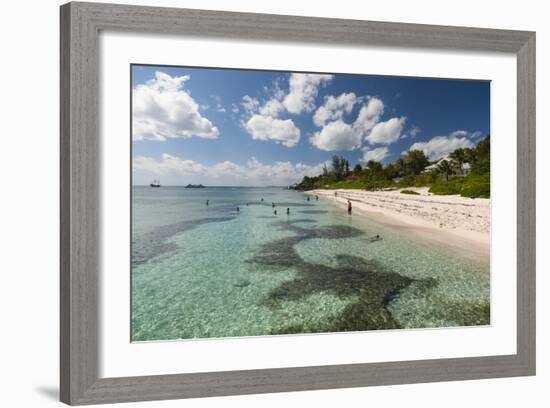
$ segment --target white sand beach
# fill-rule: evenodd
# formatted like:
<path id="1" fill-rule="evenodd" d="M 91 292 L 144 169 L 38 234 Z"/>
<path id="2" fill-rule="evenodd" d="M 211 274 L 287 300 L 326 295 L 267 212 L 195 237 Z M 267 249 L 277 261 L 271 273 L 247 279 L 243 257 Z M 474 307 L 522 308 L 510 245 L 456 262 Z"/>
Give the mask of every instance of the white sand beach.
<path id="1" fill-rule="evenodd" d="M 420 188 L 406 188 L 420 194 L 418 195 L 402 194 L 401 189 L 389 191 L 339 190 L 313 190 L 306 193 L 312 195 L 317 195 L 322 199 L 329 199 L 345 208 L 348 198 L 352 203 L 354 215 L 364 215 L 382 223 L 402 228 L 405 233 L 416 235 L 425 239 L 433 240 L 469 255 L 488 258 L 490 251 L 490 199 L 472 199 L 454 195 L 433 195 L 428 192 L 428 187 Z"/>

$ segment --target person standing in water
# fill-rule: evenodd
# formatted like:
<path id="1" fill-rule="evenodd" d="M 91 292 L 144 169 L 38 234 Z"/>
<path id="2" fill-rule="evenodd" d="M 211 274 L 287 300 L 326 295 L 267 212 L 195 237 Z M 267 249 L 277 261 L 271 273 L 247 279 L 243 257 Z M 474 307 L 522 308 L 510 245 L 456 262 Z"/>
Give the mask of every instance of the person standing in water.
<path id="1" fill-rule="evenodd" d="M 272 202 L 272 208 L 275 208 L 275 204 L 276 203 Z"/>
<path id="2" fill-rule="evenodd" d="M 240 208 L 238 207 L 236 207 L 236 212 L 239 213 L 240 212 Z"/>
<path id="3" fill-rule="evenodd" d="M 315 195 L 316 202 L 317 201 L 318 201 L 319 198 L 318 195 Z"/>
<path id="4" fill-rule="evenodd" d="M 274 215 L 277 215 L 277 210 L 274 210 Z"/>
<path id="5" fill-rule="evenodd" d="M 352 213 L 352 204 L 350 200 L 348 198 L 348 214 L 351 215 Z"/>
<path id="6" fill-rule="evenodd" d="M 206 202 L 206 206 L 209 206 L 209 201 L 207 198 Z"/>
<path id="7" fill-rule="evenodd" d="M 290 208 L 287 208 L 286 212 L 288 216 L 289 214 L 290 216 Z"/>

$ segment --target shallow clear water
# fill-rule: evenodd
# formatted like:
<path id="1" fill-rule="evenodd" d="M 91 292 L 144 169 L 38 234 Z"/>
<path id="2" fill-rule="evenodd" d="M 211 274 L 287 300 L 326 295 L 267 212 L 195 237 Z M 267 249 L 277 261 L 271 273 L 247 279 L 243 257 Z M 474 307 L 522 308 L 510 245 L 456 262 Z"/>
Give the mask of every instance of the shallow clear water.
<path id="1" fill-rule="evenodd" d="M 237 188 L 224 187 L 199 189 L 133 187 L 132 216 L 132 339 L 136 341 L 317 332 L 482 325 L 489 324 L 489 263 L 459 256 L 435 244 L 410 239 L 398 230 L 361 216 L 349 216 L 329 198 L 307 201 L 304 194 L 279 188 Z M 384 238 L 372 243 L 369 237 L 378 233 Z"/>

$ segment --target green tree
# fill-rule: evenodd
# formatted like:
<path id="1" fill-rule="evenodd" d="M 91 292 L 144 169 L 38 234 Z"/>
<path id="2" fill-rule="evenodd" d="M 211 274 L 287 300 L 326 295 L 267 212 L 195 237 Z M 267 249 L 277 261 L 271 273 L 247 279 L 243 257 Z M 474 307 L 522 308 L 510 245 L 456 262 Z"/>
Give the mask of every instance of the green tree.
<path id="1" fill-rule="evenodd" d="M 344 166 L 340 157 L 336 155 L 335 154 L 332 158 L 332 166 L 333 172 L 336 176 L 337 178 L 341 178 L 343 174 Z"/>
<path id="2" fill-rule="evenodd" d="M 437 165 L 437 169 L 438 173 L 443 174 L 447 182 L 449 180 L 449 176 L 453 174 L 453 166 L 447 160 L 443 160 Z"/>
<path id="3" fill-rule="evenodd" d="M 465 149 L 461 148 L 459 148 L 455 150 L 450 154 L 450 158 L 454 160 L 458 165 L 462 166 L 466 161 L 466 156 Z"/>
<path id="4" fill-rule="evenodd" d="M 384 173 L 387 180 L 391 180 L 399 175 L 398 168 L 396 164 L 388 164 L 384 169 Z"/>
<path id="5" fill-rule="evenodd" d="M 401 176 L 405 175 L 406 169 L 405 161 L 404 161 L 402 157 L 398 158 L 394 164 L 397 175 L 397 176 Z"/>
<path id="6" fill-rule="evenodd" d="M 481 140 L 475 148 L 475 155 L 477 156 L 477 160 L 472 164 L 472 173 L 479 175 L 491 172 L 490 171 L 490 135 L 488 135 L 483 139 Z"/>
<path id="7" fill-rule="evenodd" d="M 371 182 L 385 180 L 385 175 L 383 171 L 383 167 L 381 163 L 373 160 L 369 160 L 366 165 L 366 169 L 364 171 L 364 179 Z"/>
<path id="8" fill-rule="evenodd" d="M 469 161 L 467 161 L 467 157 L 466 150 L 463 148 L 459 148 L 455 150 L 450 154 L 450 158 L 452 159 L 452 163 L 455 167 L 458 173 L 462 172 L 463 165 Z"/>
<path id="9" fill-rule="evenodd" d="M 476 148 L 464 148 L 464 160 L 471 165 L 474 165 L 478 160 L 478 156 Z"/>
<path id="10" fill-rule="evenodd" d="M 361 165 L 358 163 L 354 166 L 353 173 L 357 175 L 361 173 L 363 169 Z"/>
<path id="11" fill-rule="evenodd" d="M 373 172 L 378 172 L 382 171 L 382 165 L 380 162 L 373 160 L 369 160 L 367 163 L 367 169 Z"/>
<path id="12" fill-rule="evenodd" d="M 480 141 L 479 142 L 476 147 L 477 154 L 478 154 L 480 158 L 488 157 L 490 154 L 490 135 L 487 135 L 485 138 Z"/>
<path id="13" fill-rule="evenodd" d="M 425 168 L 429 162 L 427 158 L 422 150 L 409 150 L 403 159 L 405 168 L 407 174 L 416 175 L 420 174 Z"/>

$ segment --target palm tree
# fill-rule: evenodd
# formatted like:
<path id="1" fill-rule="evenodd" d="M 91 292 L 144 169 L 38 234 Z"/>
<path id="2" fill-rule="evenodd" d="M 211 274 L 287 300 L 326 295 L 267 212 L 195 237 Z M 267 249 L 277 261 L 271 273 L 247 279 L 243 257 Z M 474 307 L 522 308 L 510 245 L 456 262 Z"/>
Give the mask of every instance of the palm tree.
<path id="1" fill-rule="evenodd" d="M 446 160 L 442 160 L 437 166 L 437 170 L 439 173 L 444 175 L 447 182 L 449 179 L 449 175 L 453 175 L 453 166 Z"/>
<path id="2" fill-rule="evenodd" d="M 464 149 L 463 148 L 459 148 L 455 150 L 450 154 L 450 158 L 457 162 L 460 166 L 461 165 L 466 162 L 466 153 Z"/>
<path id="3" fill-rule="evenodd" d="M 406 154 L 404 158 L 404 163 L 408 174 L 417 175 L 421 173 L 429 163 L 427 158 L 425 154 L 422 150 L 409 150 Z"/>
<path id="4" fill-rule="evenodd" d="M 458 148 L 451 153 L 450 156 L 453 162 L 453 163 L 450 164 L 455 164 L 456 166 L 457 171 L 461 173 L 463 168 L 463 164 L 466 163 L 466 154 L 465 149 L 461 148 Z"/>
<path id="5" fill-rule="evenodd" d="M 464 161 L 470 164 L 470 165 L 474 165 L 477 161 L 478 160 L 478 156 L 477 152 L 475 148 L 465 148 L 464 151 Z"/>
<path id="6" fill-rule="evenodd" d="M 402 157 L 398 158 L 394 164 L 398 176 L 402 176 L 404 173 L 405 167 L 405 163 L 403 159 Z"/>

